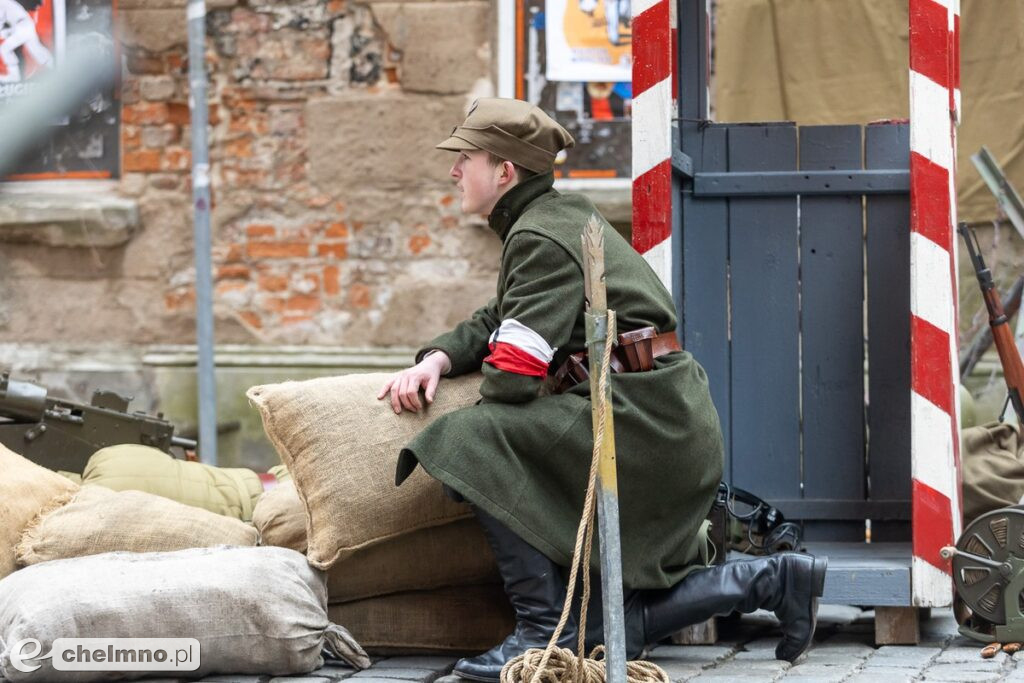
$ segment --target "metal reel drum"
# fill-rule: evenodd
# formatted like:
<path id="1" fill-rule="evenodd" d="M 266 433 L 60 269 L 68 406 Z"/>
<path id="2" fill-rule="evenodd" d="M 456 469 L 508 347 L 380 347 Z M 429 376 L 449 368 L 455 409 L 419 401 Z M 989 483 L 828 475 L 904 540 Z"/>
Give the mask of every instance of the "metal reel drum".
<path id="1" fill-rule="evenodd" d="M 957 541 L 952 559 L 953 578 L 958 596 L 973 613 L 972 626 L 988 632 L 990 625 L 994 627 L 990 633 L 979 632 L 965 625 L 960 628 L 962 634 L 980 641 L 990 642 L 994 639 L 1000 642 L 1019 642 L 1024 640 L 1024 535 L 1024 506 L 1014 506 L 996 510 L 978 517 L 966 528 Z"/>

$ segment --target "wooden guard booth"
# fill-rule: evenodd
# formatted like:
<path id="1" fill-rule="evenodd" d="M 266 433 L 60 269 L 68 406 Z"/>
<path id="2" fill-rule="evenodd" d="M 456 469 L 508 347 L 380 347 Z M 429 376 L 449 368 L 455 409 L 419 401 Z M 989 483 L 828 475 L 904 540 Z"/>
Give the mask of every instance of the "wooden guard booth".
<path id="1" fill-rule="evenodd" d="M 959 103 L 958 63 L 959 9 L 957 0 L 910 0 L 910 121 L 877 122 L 861 126 L 798 126 L 792 123 L 716 124 L 708 118 L 708 0 L 634 0 L 634 243 L 671 287 L 677 302 L 682 343 L 706 368 L 726 441 L 725 480 L 771 501 L 789 519 L 803 520 L 807 549 L 831 557 L 823 602 L 876 607 L 876 638 L 880 643 L 917 642 L 919 609 L 952 602 L 950 567 L 937 553 L 960 533 L 954 159 Z"/>

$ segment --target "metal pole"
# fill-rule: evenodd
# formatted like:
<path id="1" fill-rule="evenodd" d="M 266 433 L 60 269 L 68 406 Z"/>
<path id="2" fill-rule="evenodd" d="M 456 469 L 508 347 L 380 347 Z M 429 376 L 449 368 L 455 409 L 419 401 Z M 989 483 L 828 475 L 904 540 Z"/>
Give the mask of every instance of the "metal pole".
<path id="1" fill-rule="evenodd" d="M 196 275 L 196 314 L 198 362 L 199 456 L 202 462 L 213 465 L 217 464 L 216 399 L 212 298 L 212 281 L 209 172 L 207 128 L 208 112 L 205 60 L 205 26 L 206 8 L 204 0 L 189 0 L 187 7 L 191 126 L 192 144 L 192 178 L 194 213 L 194 259 Z"/>
<path id="2" fill-rule="evenodd" d="M 596 440 L 603 425 L 598 472 L 598 524 L 606 662 L 606 679 L 608 683 L 626 683 L 626 664 L 621 547 L 611 385 L 609 380 L 602 397 L 599 379 L 606 344 L 614 343 L 616 332 L 613 321 L 609 324 L 605 278 L 603 227 L 596 216 L 592 216 L 582 237 L 584 254 L 587 262 L 585 272 L 585 290 L 588 303 L 585 321 L 589 360 L 593 429 Z M 589 558 L 584 558 L 583 571 L 589 571 Z"/>

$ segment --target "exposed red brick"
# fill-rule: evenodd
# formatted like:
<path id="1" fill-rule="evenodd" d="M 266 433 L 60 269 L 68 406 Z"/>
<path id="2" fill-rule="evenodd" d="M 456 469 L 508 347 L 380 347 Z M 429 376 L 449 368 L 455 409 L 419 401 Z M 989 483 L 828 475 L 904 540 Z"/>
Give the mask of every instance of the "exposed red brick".
<path id="1" fill-rule="evenodd" d="M 123 157 L 122 169 L 126 172 L 153 172 L 161 170 L 161 155 L 159 150 L 142 149 L 144 150 L 125 151 Z"/>
<path id="2" fill-rule="evenodd" d="M 454 200 L 454 197 L 450 195 L 446 195 L 441 198 L 440 202 L 442 206 L 447 207 L 451 205 Z"/>
<path id="3" fill-rule="evenodd" d="M 335 296 L 340 292 L 339 277 L 340 272 L 337 266 L 331 265 L 325 267 L 323 271 L 324 292 L 329 296 Z"/>
<path id="4" fill-rule="evenodd" d="M 243 245 L 234 243 L 228 245 L 228 250 L 224 260 L 227 263 L 236 263 L 242 261 L 244 253 Z"/>
<path id="5" fill-rule="evenodd" d="M 260 304 L 263 309 L 269 312 L 275 312 L 275 313 L 283 311 L 285 306 L 285 299 L 281 297 L 275 297 L 267 296 L 262 298 Z"/>
<path id="6" fill-rule="evenodd" d="M 216 294 L 223 294 L 234 291 L 240 291 L 245 289 L 249 286 L 247 282 L 236 280 L 223 280 L 225 281 L 218 282 L 215 287 Z"/>
<path id="7" fill-rule="evenodd" d="M 285 305 L 285 309 L 289 311 L 299 311 L 314 312 L 320 309 L 320 297 L 316 295 L 294 295 L 286 300 Z"/>
<path id="8" fill-rule="evenodd" d="M 370 307 L 371 303 L 370 290 L 365 284 L 357 283 L 351 286 L 349 290 L 349 301 L 350 307 L 357 309 L 366 309 Z"/>
<path id="9" fill-rule="evenodd" d="M 191 308 L 195 307 L 195 292 L 193 288 L 189 287 L 190 288 L 177 290 L 165 294 L 165 306 L 170 311 L 174 311 Z"/>
<path id="10" fill-rule="evenodd" d="M 430 237 L 424 234 L 416 234 L 410 238 L 408 245 L 409 250 L 415 255 L 419 254 L 430 245 L 431 241 Z"/>
<path id="11" fill-rule="evenodd" d="M 343 238 L 349 236 L 348 226 L 343 222 L 334 222 L 329 225 L 325 233 L 325 236 L 335 238 Z"/>
<path id="12" fill-rule="evenodd" d="M 248 256 L 255 259 L 296 258 L 307 257 L 310 253 L 310 247 L 309 242 L 252 242 L 247 245 Z"/>
<path id="13" fill-rule="evenodd" d="M 283 325 L 292 325 L 313 320 L 313 315 L 305 315 L 287 314 L 282 316 L 279 322 Z"/>
<path id="14" fill-rule="evenodd" d="M 248 226 L 246 229 L 246 233 L 249 238 L 274 237 L 276 233 L 275 227 L 271 225 L 261 224 L 254 224 Z"/>
<path id="15" fill-rule="evenodd" d="M 227 279 L 248 279 L 251 275 L 249 267 L 240 264 L 222 266 L 217 270 L 216 277 L 218 280 Z"/>
<path id="16" fill-rule="evenodd" d="M 459 219 L 453 216 L 446 216 L 442 218 L 442 223 L 443 227 L 448 228 L 454 228 L 458 226 L 460 222 Z"/>
<path id="17" fill-rule="evenodd" d="M 225 154 L 237 158 L 251 158 L 253 154 L 252 138 L 239 138 L 225 143 L 224 148 Z"/>
<path id="18" fill-rule="evenodd" d="M 171 102 L 166 104 L 167 112 L 167 121 L 180 126 L 191 124 L 191 114 L 187 103 L 177 102 Z"/>
<path id="19" fill-rule="evenodd" d="M 237 314 L 244 322 L 246 324 L 254 328 L 258 329 L 262 328 L 262 319 L 259 314 L 253 311 L 241 311 Z"/>
<path id="20" fill-rule="evenodd" d="M 282 276 L 266 275 L 259 276 L 258 282 L 259 288 L 264 291 L 275 292 L 285 291 L 288 287 L 288 279 Z"/>
<path id="21" fill-rule="evenodd" d="M 317 245 L 317 255 L 325 257 L 331 257 L 339 259 L 343 259 L 347 258 L 347 242 L 325 242 Z"/>
<path id="22" fill-rule="evenodd" d="M 168 104 L 161 102 L 141 102 L 136 104 L 127 105 L 122 108 L 122 122 L 128 124 L 162 124 L 168 122 Z"/>

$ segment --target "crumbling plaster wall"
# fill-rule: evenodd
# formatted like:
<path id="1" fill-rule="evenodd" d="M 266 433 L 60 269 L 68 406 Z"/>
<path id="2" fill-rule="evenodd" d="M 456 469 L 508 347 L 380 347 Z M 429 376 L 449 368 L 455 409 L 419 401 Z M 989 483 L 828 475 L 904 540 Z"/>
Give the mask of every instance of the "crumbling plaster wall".
<path id="1" fill-rule="evenodd" d="M 448 173 L 451 157 L 432 148 L 459 121 L 472 98 L 493 93 L 495 26 L 492 3 L 485 0 L 395 2 L 318 0 L 288 2 L 208 0 L 207 37 L 217 341 L 254 344 L 414 345 L 462 319 L 493 293 L 499 244 L 480 219 L 462 217 Z M 53 343 L 193 343 L 194 294 L 185 0 L 120 0 L 118 11 L 123 30 L 123 178 L 106 191 L 138 202 L 138 225 L 122 244 L 75 246 L 25 241 L 24 230 L 0 243 L 0 342 Z"/>

